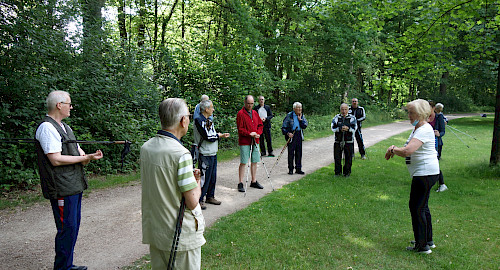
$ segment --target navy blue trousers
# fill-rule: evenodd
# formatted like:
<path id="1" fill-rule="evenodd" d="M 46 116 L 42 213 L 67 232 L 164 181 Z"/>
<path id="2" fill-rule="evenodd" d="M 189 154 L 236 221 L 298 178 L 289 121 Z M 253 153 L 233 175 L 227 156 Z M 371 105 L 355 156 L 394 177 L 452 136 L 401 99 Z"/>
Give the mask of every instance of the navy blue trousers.
<path id="1" fill-rule="evenodd" d="M 300 131 L 299 131 L 295 133 L 296 134 L 292 138 L 288 146 L 288 168 L 291 172 L 294 168 L 294 159 L 295 161 L 295 170 L 300 171 L 302 167 L 301 161 L 302 157 L 302 137 Z"/>
<path id="2" fill-rule="evenodd" d="M 433 241 L 433 239 L 431 216 L 428 204 L 431 188 L 437 182 L 439 175 L 429 175 L 427 176 L 414 176 L 412 180 L 410 195 L 409 205 L 412 221 L 412 225 L 416 243 L 421 246 L 425 246 L 428 242 Z"/>
<path id="3" fill-rule="evenodd" d="M 204 182 L 202 188 L 202 193 L 199 201 L 202 202 L 205 197 L 210 198 L 214 198 L 217 174 L 217 155 L 211 156 L 204 156 L 200 154 L 200 160 L 199 167 L 202 172 L 204 178 Z"/>
<path id="4" fill-rule="evenodd" d="M 358 128 L 355 133 L 355 136 L 359 151 L 360 155 L 363 156 L 366 154 L 363 138 L 361 131 L 361 127 L 358 127 Z M 353 154 L 355 153 L 353 152 L 352 152 Z"/>
<path id="5" fill-rule="evenodd" d="M 260 143 L 259 143 L 261 154 L 262 156 L 266 155 L 266 143 L 267 143 L 268 152 L 269 154 L 273 153 L 272 143 L 271 138 L 271 132 L 270 127 L 264 127 L 263 130 L 263 132 L 260 138 Z"/>
<path id="6" fill-rule="evenodd" d="M 56 225 L 57 231 L 55 239 L 55 252 L 56 254 L 54 264 L 54 270 L 67 270 L 73 266 L 73 258 L 74 248 L 76 243 L 80 225 L 81 215 L 81 211 L 82 193 L 80 193 L 75 195 L 63 197 L 57 200 L 53 199 L 50 200 Z"/>

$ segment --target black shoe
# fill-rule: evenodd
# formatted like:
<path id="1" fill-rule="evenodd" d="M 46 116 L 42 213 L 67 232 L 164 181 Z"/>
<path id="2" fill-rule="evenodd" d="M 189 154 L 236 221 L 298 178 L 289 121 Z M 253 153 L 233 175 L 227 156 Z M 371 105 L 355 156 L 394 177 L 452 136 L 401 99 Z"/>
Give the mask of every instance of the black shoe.
<path id="1" fill-rule="evenodd" d="M 256 181 L 255 182 L 251 182 L 250 187 L 256 188 L 259 189 L 263 189 L 264 187 Z"/>
<path id="2" fill-rule="evenodd" d="M 342 176 L 346 177 L 350 177 L 350 174 L 345 174 Z"/>
<path id="3" fill-rule="evenodd" d="M 243 186 L 243 183 L 239 183 L 238 186 L 238 191 L 241 192 L 245 192 L 245 190 Z"/>
<path id="4" fill-rule="evenodd" d="M 437 247 L 436 246 L 433 241 L 429 241 L 428 243 L 427 241 L 427 245 L 432 249 Z M 415 245 L 416 243 L 417 242 L 413 240 L 409 242 L 412 244 Z"/>
<path id="5" fill-rule="evenodd" d="M 288 174 L 291 175 L 293 175 L 293 170 L 289 170 Z"/>
<path id="6" fill-rule="evenodd" d="M 264 157 L 267 155 L 265 153 L 261 153 L 261 156 Z"/>
<path id="7" fill-rule="evenodd" d="M 72 270 L 86 270 L 89 269 L 85 266 L 73 266 L 69 269 Z"/>
<path id="8" fill-rule="evenodd" d="M 269 153 L 268 157 L 275 157 L 275 156 L 272 152 L 270 153 Z"/>
<path id="9" fill-rule="evenodd" d="M 407 247 L 407 250 L 416 252 L 422 254 L 428 254 L 432 253 L 432 251 L 429 245 L 422 246 L 424 247 L 417 245 L 413 245 L 415 246 L 411 246 Z"/>
<path id="10" fill-rule="evenodd" d="M 304 175 L 306 173 L 300 170 L 296 170 L 296 174 Z"/>

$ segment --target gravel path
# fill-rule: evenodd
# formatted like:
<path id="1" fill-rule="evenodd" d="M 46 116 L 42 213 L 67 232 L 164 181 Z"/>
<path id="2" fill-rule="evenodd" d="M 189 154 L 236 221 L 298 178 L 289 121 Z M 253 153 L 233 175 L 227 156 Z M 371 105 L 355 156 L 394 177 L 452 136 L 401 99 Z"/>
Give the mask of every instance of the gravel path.
<path id="1" fill-rule="evenodd" d="M 76 246 L 74 264 L 79 265 L 86 265 L 91 269 L 117 269 L 129 265 L 149 252 L 148 247 L 141 243 L 141 223 L 140 200 L 141 191 L 140 182 L 130 186 L 94 191 L 82 200 L 82 222 Z M 19 208 L 0 211 L 0 269 L 52 269 L 54 253 L 54 239 L 56 231 L 49 201 L 45 201 L 24 209 Z M 257 179 L 264 186 L 264 190 L 249 188 L 246 196 L 237 191 L 239 158 L 218 164 L 218 179 L 215 197 L 223 202 L 220 206 L 208 205 L 204 213 L 208 227 L 219 218 L 237 211 L 260 199 L 272 190 L 263 167 L 259 162 Z M 333 162 L 333 136 L 310 141 L 305 141 L 303 145 L 303 170 L 308 174 Z M 412 128 L 408 121 L 404 121 L 362 129 L 366 147 Z M 293 181 L 300 179 L 301 175 L 288 175 L 286 149 L 280 161 L 272 173 L 271 178 L 273 185 L 277 189 Z M 264 161 L 269 171 L 276 161 L 277 157 L 273 158 L 264 157 Z M 274 151 L 278 155 L 284 143 L 284 141 L 274 143 L 281 146 Z M 448 120 L 464 116 L 447 115 Z M 367 158 L 384 158 L 369 155 L 368 149 Z"/>

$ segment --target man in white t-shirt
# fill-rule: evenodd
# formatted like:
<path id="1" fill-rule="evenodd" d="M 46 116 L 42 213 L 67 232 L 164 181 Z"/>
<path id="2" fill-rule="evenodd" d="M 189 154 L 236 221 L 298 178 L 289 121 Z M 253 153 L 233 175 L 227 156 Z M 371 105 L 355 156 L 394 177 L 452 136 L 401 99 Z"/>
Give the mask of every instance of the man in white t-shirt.
<path id="1" fill-rule="evenodd" d="M 274 157 L 272 144 L 271 131 L 271 120 L 273 116 L 271 109 L 269 105 L 265 105 L 265 99 L 262 95 L 258 97 L 259 104 L 254 107 L 254 108 L 258 113 L 263 123 L 263 127 L 262 140 L 259 145 L 260 146 L 261 156 L 266 156 L 266 153 L 270 157 Z M 266 143 L 267 145 L 267 153 L 266 152 Z"/>
<path id="2" fill-rule="evenodd" d="M 80 225 L 82 193 L 88 187 L 83 166 L 87 164 L 92 160 L 97 160 L 103 158 L 103 153 L 99 150 L 92 154 L 86 154 L 76 142 L 72 129 L 61 120 L 70 116 L 70 112 L 73 107 L 70 96 L 66 91 L 53 91 L 48 96 L 46 101 L 49 114 L 42 121 L 36 131 L 38 165 L 41 181 L 42 190 L 44 197 L 50 200 L 57 229 L 57 234 L 55 240 L 55 255 L 54 269 L 72 269 L 84 270 L 88 267 L 73 265 L 73 255 Z"/>

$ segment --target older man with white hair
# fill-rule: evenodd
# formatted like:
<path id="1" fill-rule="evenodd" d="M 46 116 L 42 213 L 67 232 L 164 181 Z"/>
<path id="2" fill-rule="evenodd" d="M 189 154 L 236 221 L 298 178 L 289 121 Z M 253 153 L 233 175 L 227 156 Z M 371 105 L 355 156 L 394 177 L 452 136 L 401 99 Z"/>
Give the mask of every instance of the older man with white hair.
<path id="1" fill-rule="evenodd" d="M 152 269 L 167 269 L 167 264 L 174 267 L 168 269 L 201 269 L 201 246 L 206 242 L 203 235 L 205 224 L 204 218 L 199 203 L 201 194 L 200 183 L 200 173 L 198 169 L 193 172 L 193 164 L 190 152 L 182 144 L 180 140 L 188 131 L 190 120 L 190 116 L 187 105 L 183 99 L 175 98 L 168 98 L 159 105 L 159 113 L 162 129 L 158 131 L 157 135 L 146 142 L 141 148 L 140 158 L 141 163 L 142 199 L 142 243 L 150 245 L 151 263 Z M 175 264 L 169 260 L 173 241 L 175 241 L 176 227 L 178 223 L 182 224 L 177 251 L 174 255 Z M 178 213 L 184 208 L 183 218 L 178 220 Z M 181 207 L 184 200 L 186 208 Z"/>
<path id="2" fill-rule="evenodd" d="M 76 138 L 71 128 L 61 120 L 70 116 L 70 112 L 73 107 L 69 93 L 64 91 L 53 91 L 48 95 L 46 102 L 48 113 L 37 128 L 35 137 L 37 141 L 36 148 L 43 195 L 46 199 L 50 199 L 57 230 L 55 241 L 55 255 L 54 269 L 71 269 L 86 270 L 87 266 L 73 266 L 73 255 L 81 220 L 81 211 L 82 193 L 87 187 L 87 182 L 83 166 L 87 164 L 92 160 L 97 160 L 103 158 L 103 153 L 99 150 L 92 154 L 86 154 L 76 142 Z"/>
<path id="3" fill-rule="evenodd" d="M 289 175 L 293 174 L 294 167 L 296 174 L 305 174 L 302 170 L 302 165 L 301 161 L 302 157 L 302 142 L 304 138 L 303 131 L 308 126 L 308 122 L 302 112 L 302 104 L 299 102 L 295 102 L 293 105 L 293 111 L 288 113 L 283 121 L 282 130 L 283 135 L 285 135 L 285 140 L 290 140 L 288 147 L 288 163 Z"/>
<path id="4" fill-rule="evenodd" d="M 349 109 L 347 103 L 342 103 L 340 107 L 340 114 L 338 114 L 332 119 L 331 128 L 335 135 L 334 151 L 335 173 L 336 176 L 340 176 L 342 173 L 345 177 L 349 177 L 351 173 L 352 161 L 354 154 L 354 134 L 357 128 L 356 119 L 353 115 L 347 113 Z M 345 158 L 345 162 L 343 168 L 341 162 L 343 154 Z"/>
<path id="5" fill-rule="evenodd" d="M 220 133 L 216 131 L 214 123 L 210 118 L 213 114 L 215 110 L 212 101 L 208 100 L 200 102 L 200 116 L 194 119 L 194 139 L 199 148 L 199 162 L 198 164 L 199 168 L 202 172 L 202 182 L 201 180 L 202 193 L 200 197 L 200 203 L 202 211 L 207 208 L 204 202 L 215 205 L 219 205 L 222 203 L 215 198 L 215 189 L 217 177 L 217 163 L 218 141 L 222 138 L 227 138 L 231 135 L 228 133 Z M 205 196 L 206 196 L 206 200 L 204 201 Z"/>

